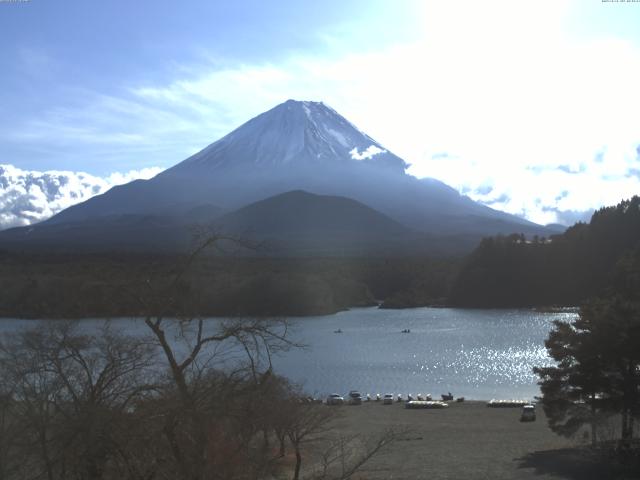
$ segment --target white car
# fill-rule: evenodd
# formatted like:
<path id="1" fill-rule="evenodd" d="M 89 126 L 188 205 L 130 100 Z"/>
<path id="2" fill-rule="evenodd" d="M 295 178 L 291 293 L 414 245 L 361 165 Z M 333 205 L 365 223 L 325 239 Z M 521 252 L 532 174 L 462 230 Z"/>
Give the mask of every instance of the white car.
<path id="1" fill-rule="evenodd" d="M 385 405 L 389 405 L 393 404 L 394 397 L 393 394 L 385 394 L 383 398 L 383 404 Z"/>
<path id="2" fill-rule="evenodd" d="M 340 405 L 344 404 L 344 398 L 338 394 L 334 393 L 334 394 L 329 395 L 326 400 L 326 404 L 329 405 Z"/>

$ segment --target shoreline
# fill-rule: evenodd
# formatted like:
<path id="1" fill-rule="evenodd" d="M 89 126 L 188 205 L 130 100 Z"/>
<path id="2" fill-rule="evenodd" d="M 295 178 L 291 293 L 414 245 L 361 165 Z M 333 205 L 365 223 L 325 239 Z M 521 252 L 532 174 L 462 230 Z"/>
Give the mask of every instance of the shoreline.
<path id="1" fill-rule="evenodd" d="M 367 305 L 356 305 L 344 308 L 309 313 L 284 315 L 277 314 L 251 315 L 238 314 L 232 315 L 214 314 L 210 315 L 206 314 L 202 317 L 206 319 L 231 318 L 248 318 L 267 319 L 277 317 L 302 319 L 316 317 L 331 317 L 341 313 L 355 310 L 366 309 L 385 311 L 431 309 L 446 309 L 466 311 L 507 311 L 511 310 L 522 311 L 530 311 L 538 313 L 578 313 L 580 307 L 576 306 L 512 306 L 508 307 L 502 306 L 459 306 L 448 304 L 413 305 L 400 307 L 392 306 L 385 306 L 379 303 L 374 303 Z M 43 317 L 39 316 L 0 316 L 0 322 L 7 320 L 36 321 L 95 320 L 141 319 L 145 317 L 138 315 L 96 315 L 66 316 L 62 317 L 54 316 Z M 167 315 L 167 319 L 171 319 L 172 315 Z"/>

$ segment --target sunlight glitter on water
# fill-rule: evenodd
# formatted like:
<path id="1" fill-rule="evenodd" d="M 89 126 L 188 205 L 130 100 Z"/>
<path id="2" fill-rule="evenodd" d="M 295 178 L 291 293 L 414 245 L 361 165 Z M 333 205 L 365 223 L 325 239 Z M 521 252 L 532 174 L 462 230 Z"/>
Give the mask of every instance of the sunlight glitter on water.
<path id="1" fill-rule="evenodd" d="M 408 310 L 357 309 L 331 316 L 297 319 L 297 335 L 311 347 L 305 352 L 294 351 L 277 360 L 278 370 L 304 385 L 307 391 L 320 395 L 332 392 L 346 393 L 350 388 L 370 393 L 391 392 L 403 394 L 420 391 L 437 394 L 450 391 L 457 395 L 478 399 L 503 398 L 532 398 L 539 393 L 532 367 L 549 365 L 551 361 L 543 344 L 555 319 L 570 320 L 574 314 L 539 313 L 526 310 L 470 310 L 421 308 Z M 338 328 L 344 333 L 339 335 L 332 333 Z M 402 329 L 410 329 L 411 333 L 401 334 Z"/>
<path id="2" fill-rule="evenodd" d="M 543 313 L 526 310 L 475 310 L 423 308 L 400 310 L 382 310 L 374 308 L 359 308 L 333 315 L 292 319 L 294 339 L 309 346 L 304 349 L 294 349 L 274 359 L 275 371 L 302 385 L 309 394 L 321 396 L 334 392 L 345 393 L 354 388 L 364 393 L 430 393 L 436 396 L 447 391 L 471 399 L 512 398 L 532 398 L 540 393 L 532 367 L 552 364 L 543 344 L 555 320 L 572 321 L 576 313 Z M 111 322 L 116 329 L 134 334 L 146 334 L 146 329 L 140 320 L 118 319 Z M 0 334 L 34 326 L 33 322 L 13 319 L 1 319 Z M 102 321 L 89 319 L 82 321 L 84 329 L 95 330 Z M 211 327 L 215 327 L 216 319 L 212 319 Z M 402 333 L 407 328 L 411 333 Z M 333 333 L 338 329 L 344 333 Z"/>

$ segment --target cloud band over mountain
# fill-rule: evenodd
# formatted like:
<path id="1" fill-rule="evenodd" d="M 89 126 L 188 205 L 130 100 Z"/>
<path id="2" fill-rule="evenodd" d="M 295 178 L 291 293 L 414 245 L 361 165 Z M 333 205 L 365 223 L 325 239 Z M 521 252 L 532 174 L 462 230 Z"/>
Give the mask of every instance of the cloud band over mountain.
<path id="1" fill-rule="evenodd" d="M 8 164 L 0 164 L 0 230 L 18 226 L 29 225 L 47 219 L 62 210 L 72 205 L 79 203 L 104 192 L 116 185 L 124 184 L 136 179 L 148 179 L 161 172 L 161 168 L 153 167 L 121 173 L 117 172 L 104 177 L 95 176 L 82 172 L 60 171 L 27 171 Z"/>

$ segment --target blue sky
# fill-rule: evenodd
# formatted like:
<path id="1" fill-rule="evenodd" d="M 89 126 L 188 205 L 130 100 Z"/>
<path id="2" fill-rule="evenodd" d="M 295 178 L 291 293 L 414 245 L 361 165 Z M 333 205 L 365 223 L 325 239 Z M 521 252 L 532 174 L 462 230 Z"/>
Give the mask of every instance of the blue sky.
<path id="1" fill-rule="evenodd" d="M 410 38 L 410 10 L 390 8 L 390 2 L 274 2 L 190 1 L 183 5 L 173 1 L 113 1 L 105 2 L 65 1 L 49 2 L 32 0 L 28 2 L 0 3 L 0 61 L 4 67 L 0 82 L 1 127 L 3 132 L 0 153 L 2 160 L 24 168 L 85 170 L 92 173 L 105 174 L 114 170 L 153 165 L 168 166 L 179 161 L 194 149 L 203 147 L 251 115 L 274 105 L 257 97 L 254 108 L 230 104 L 222 90 L 208 100 L 205 112 L 196 112 L 184 105 L 159 105 L 131 92 L 146 88 L 161 88 L 175 81 L 197 81 L 204 73 L 244 67 L 276 65 L 298 55 L 315 55 L 321 58 L 338 57 L 346 51 L 345 44 L 359 52 L 380 48 L 389 42 Z M 176 134 L 172 139 L 163 135 L 160 144 L 153 131 L 166 130 L 154 124 L 176 122 L 179 129 L 188 127 L 190 122 L 206 122 L 211 129 Z"/>
<path id="2" fill-rule="evenodd" d="M 325 101 L 389 149 L 411 163 L 411 174 L 439 178 L 480 202 L 545 223 L 572 220 L 584 212 L 640 192 L 640 93 L 640 3 L 591 0 L 562 1 L 320 1 L 129 1 L 33 0 L 22 2 L 0 2 L 0 162 L 24 171 L 81 171 L 103 179 L 117 172 L 153 172 L 177 163 L 259 113 L 289 98 Z"/>

